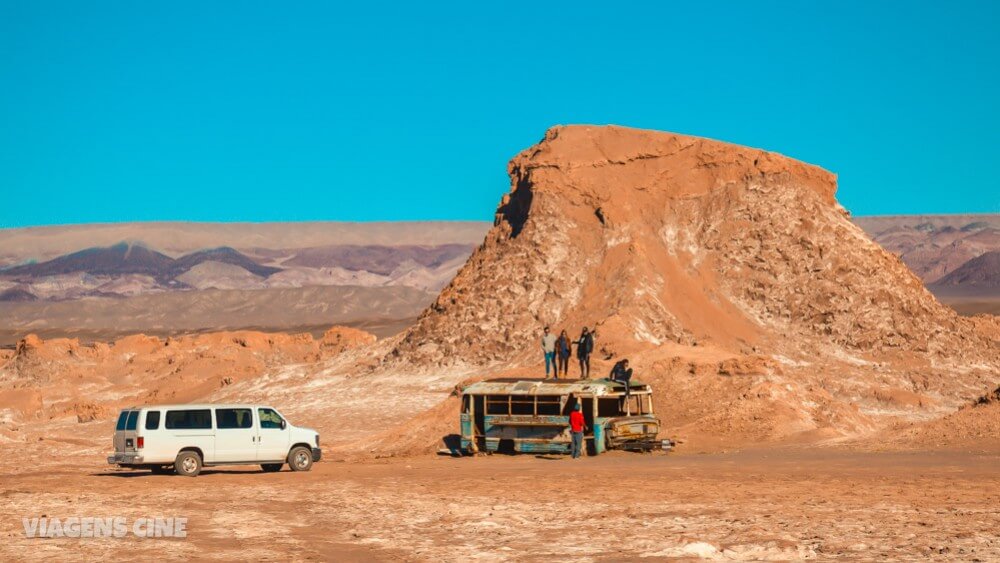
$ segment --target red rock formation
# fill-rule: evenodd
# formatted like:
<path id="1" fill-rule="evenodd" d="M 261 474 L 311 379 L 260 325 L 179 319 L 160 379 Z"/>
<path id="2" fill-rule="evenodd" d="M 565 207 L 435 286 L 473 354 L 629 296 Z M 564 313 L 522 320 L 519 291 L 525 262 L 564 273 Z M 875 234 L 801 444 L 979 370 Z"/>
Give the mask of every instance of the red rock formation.
<path id="1" fill-rule="evenodd" d="M 514 157 L 509 166 L 513 189 L 499 205 L 495 227 L 467 264 L 401 342 L 397 353 L 421 362 L 475 362 L 536 361 L 534 342 L 542 324 L 569 328 L 575 337 L 582 326 L 598 326 L 600 347 L 609 355 L 653 348 L 667 342 L 686 344 L 710 342 L 738 354 L 754 346 L 778 350 L 786 337 L 811 338 L 857 350 L 953 351 L 958 347 L 974 351 L 964 340 L 965 324 L 933 298 L 899 260 L 869 240 L 835 201 L 835 176 L 821 169 L 769 152 L 693 137 L 615 127 L 569 126 L 550 129 L 541 143 Z"/>
<path id="2" fill-rule="evenodd" d="M 660 404 L 671 405 L 664 421 L 677 432 L 768 439 L 811 431 L 822 437 L 872 430 L 885 418 L 958 405 L 994 382 L 1000 363 L 997 333 L 960 317 L 937 301 L 899 260 L 871 241 L 836 202 L 834 174 L 774 153 L 694 137 L 616 127 L 572 126 L 549 129 L 543 140 L 510 161 L 511 192 L 503 198 L 485 242 L 386 358 L 388 364 L 475 367 L 479 372 L 542 376 L 538 339 L 544 324 L 577 336 L 582 326 L 598 327 L 594 375 L 605 376 L 612 360 L 628 355 L 643 380 L 657 384 Z"/>
<path id="3" fill-rule="evenodd" d="M 360 330 L 346 327 L 332 327 L 319 342 L 308 334 L 263 333 L 250 331 L 208 333 L 161 339 L 140 334 L 123 337 L 110 344 L 100 343 L 84 346 L 74 339 L 43 340 L 35 335 L 28 335 L 20 341 L 12 357 L 0 360 L 0 409 L 9 409 L 27 417 L 52 417 L 74 416 L 81 422 L 109 417 L 110 411 L 123 405 L 164 402 L 183 402 L 204 398 L 221 387 L 256 378 L 284 365 L 296 363 L 313 363 L 375 342 L 375 336 Z"/>

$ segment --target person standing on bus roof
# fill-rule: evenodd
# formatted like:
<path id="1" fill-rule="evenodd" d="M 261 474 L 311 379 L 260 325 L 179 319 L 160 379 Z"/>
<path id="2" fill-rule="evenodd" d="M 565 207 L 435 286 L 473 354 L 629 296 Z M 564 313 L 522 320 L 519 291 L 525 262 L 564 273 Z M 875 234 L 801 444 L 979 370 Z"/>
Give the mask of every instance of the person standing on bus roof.
<path id="1" fill-rule="evenodd" d="M 547 325 L 544 329 L 541 341 L 543 351 L 545 360 L 545 375 L 546 379 L 549 378 L 550 369 L 553 368 L 557 369 L 555 362 L 556 336 L 549 332 L 549 328 Z M 559 376 L 557 372 L 555 376 Z"/>
<path id="2" fill-rule="evenodd" d="M 569 418 L 571 433 L 571 453 L 573 459 L 579 458 L 582 453 L 585 421 L 582 412 L 582 405 L 578 402 L 574 405 L 574 409 L 570 414 Z"/>
<path id="3" fill-rule="evenodd" d="M 590 356 L 594 347 L 594 341 L 593 336 L 585 326 L 577 343 L 577 355 L 580 363 L 581 371 L 581 379 L 588 379 L 590 371 Z"/>
<path id="4" fill-rule="evenodd" d="M 557 379 L 560 371 L 562 372 L 564 378 L 568 377 L 568 371 L 569 359 L 572 354 L 572 345 L 565 330 L 562 330 L 556 343 L 557 363 L 557 368 L 556 375 Z"/>

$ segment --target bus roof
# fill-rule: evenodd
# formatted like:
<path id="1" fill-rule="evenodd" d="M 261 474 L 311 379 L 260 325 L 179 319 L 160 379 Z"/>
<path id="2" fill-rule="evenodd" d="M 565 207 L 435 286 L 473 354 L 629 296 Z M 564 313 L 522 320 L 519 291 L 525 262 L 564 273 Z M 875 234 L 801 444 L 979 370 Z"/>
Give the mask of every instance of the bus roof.
<path id="1" fill-rule="evenodd" d="M 517 378 L 498 378 L 473 383 L 463 388 L 463 394 L 480 395 L 557 395 L 582 394 L 595 396 L 616 394 L 625 392 L 625 384 L 621 382 L 607 379 L 579 379 L 573 380 Z M 635 392 L 642 393 L 651 391 L 648 386 L 632 380 L 628 387 Z"/>

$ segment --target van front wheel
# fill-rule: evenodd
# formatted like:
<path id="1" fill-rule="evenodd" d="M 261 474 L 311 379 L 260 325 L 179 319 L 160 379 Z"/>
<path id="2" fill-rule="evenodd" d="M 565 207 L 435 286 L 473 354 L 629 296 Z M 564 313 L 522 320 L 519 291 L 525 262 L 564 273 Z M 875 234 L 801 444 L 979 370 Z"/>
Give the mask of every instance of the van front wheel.
<path id="1" fill-rule="evenodd" d="M 312 465 L 312 452 L 307 448 L 300 446 L 292 449 L 288 457 L 288 462 L 289 466 L 292 471 L 309 471 Z"/>
<path id="2" fill-rule="evenodd" d="M 177 457 L 174 464 L 175 472 L 179 475 L 193 477 L 197 476 L 200 472 L 202 467 L 202 461 L 200 457 L 196 452 L 190 451 L 182 451 Z"/>

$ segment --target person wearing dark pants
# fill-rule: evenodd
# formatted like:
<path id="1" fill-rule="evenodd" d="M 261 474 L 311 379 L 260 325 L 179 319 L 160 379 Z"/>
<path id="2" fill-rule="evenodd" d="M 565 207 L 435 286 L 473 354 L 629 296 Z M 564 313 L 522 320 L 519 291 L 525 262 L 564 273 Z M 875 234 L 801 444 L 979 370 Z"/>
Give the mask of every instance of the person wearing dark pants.
<path id="1" fill-rule="evenodd" d="M 609 376 L 611 380 L 620 382 L 625 385 L 626 395 L 626 400 L 630 399 L 630 380 L 634 371 L 629 367 L 629 363 L 628 359 L 622 359 L 614 365 Z"/>
<path id="2" fill-rule="evenodd" d="M 565 330 L 562 330 L 560 335 L 556 343 L 556 349 L 558 369 L 556 371 L 556 376 L 558 379 L 560 371 L 562 373 L 564 378 L 568 377 L 568 369 L 569 359 L 572 354 L 572 345 Z"/>
<path id="3" fill-rule="evenodd" d="M 556 336 L 549 332 L 549 328 L 547 325 L 544 329 L 541 344 L 545 360 L 545 377 L 548 378 L 550 373 L 550 369 L 556 369 L 556 377 L 558 377 L 558 369 L 555 362 Z"/>
<path id="4" fill-rule="evenodd" d="M 571 444 L 571 453 L 573 459 L 579 458 L 582 454 L 584 433 L 584 418 L 582 412 L 582 408 L 580 403 L 576 403 L 574 409 L 569 416 L 572 443 Z"/>
<path id="5" fill-rule="evenodd" d="M 590 356 L 593 350 L 594 344 L 594 340 L 592 334 L 585 326 L 577 343 L 577 355 L 580 363 L 581 371 L 581 379 L 589 379 L 590 367 Z"/>

